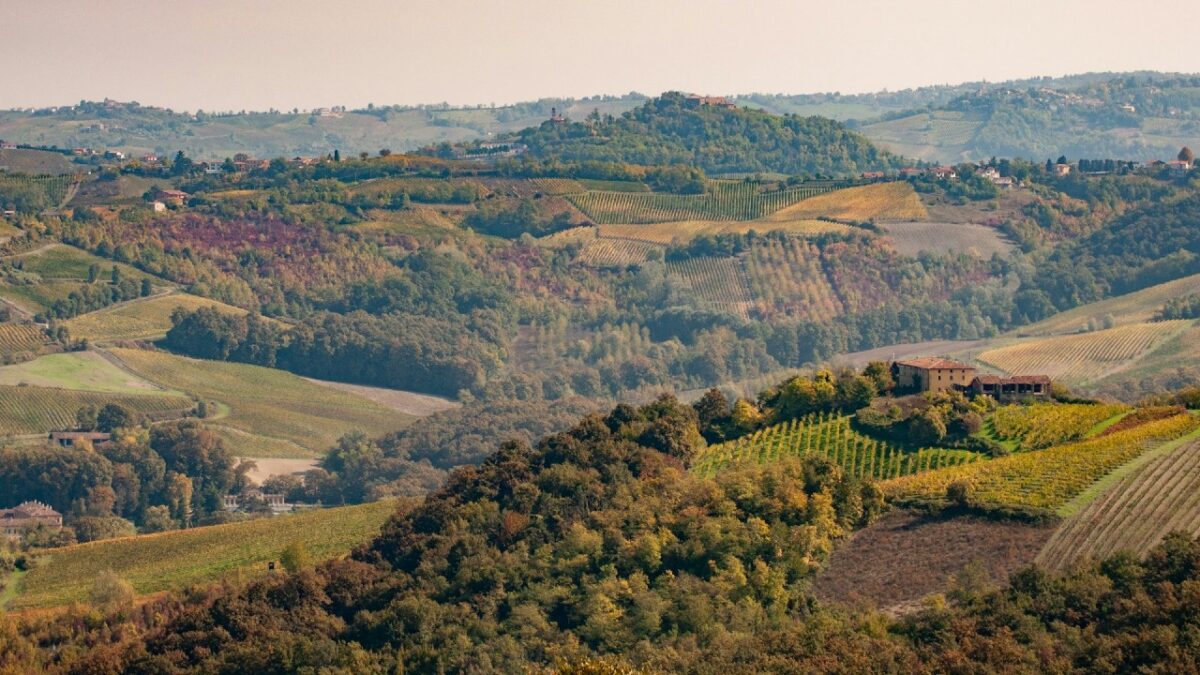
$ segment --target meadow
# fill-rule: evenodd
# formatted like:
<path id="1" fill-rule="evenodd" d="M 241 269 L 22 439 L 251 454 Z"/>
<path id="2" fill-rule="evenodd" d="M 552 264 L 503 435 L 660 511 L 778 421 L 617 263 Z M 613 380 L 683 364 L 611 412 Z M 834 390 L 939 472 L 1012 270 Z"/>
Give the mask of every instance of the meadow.
<path id="1" fill-rule="evenodd" d="M 943 254 L 963 253 L 985 259 L 991 259 L 993 255 L 1006 256 L 1012 248 L 1011 244 L 1003 239 L 994 228 L 977 224 L 911 221 L 888 222 L 884 228 L 896 251 L 904 255 L 915 257 L 924 252 Z"/>
<path id="2" fill-rule="evenodd" d="M 402 503 L 391 499 L 362 505 L 327 509 L 243 522 L 88 543 L 48 551 L 33 570 L 24 576 L 9 609 L 15 610 L 61 606 L 75 602 L 86 602 L 96 576 L 110 570 L 130 583 L 140 596 L 225 580 L 240 582 L 267 573 L 267 561 L 277 561 L 283 549 L 294 542 L 302 542 L 315 562 L 342 556 L 358 545 L 369 541 Z"/>
<path id="3" fill-rule="evenodd" d="M 97 351 L 86 351 L 45 355 L 34 360 L 19 364 L 0 367 L 0 385 L 15 386 L 30 386 L 105 393 L 128 394 L 142 394 L 154 392 L 163 392 L 161 388 L 136 376 L 114 364 Z"/>
<path id="4" fill-rule="evenodd" d="M 316 456 L 325 452 L 346 432 L 357 430 L 372 436 L 380 436 L 408 425 L 413 418 L 359 395 L 316 384 L 296 375 L 278 370 L 243 364 L 198 360 L 155 351 L 117 348 L 110 352 L 135 373 L 166 388 L 186 392 L 192 396 L 225 404 L 229 412 L 211 423 L 268 439 L 266 443 L 233 445 L 236 455 L 261 456 L 282 452 L 295 456 Z"/>

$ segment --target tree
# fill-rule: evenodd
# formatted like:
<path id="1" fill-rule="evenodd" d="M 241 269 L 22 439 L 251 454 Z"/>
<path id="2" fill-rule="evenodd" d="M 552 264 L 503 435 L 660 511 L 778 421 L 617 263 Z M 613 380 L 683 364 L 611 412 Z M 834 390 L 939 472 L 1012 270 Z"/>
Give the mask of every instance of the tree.
<path id="1" fill-rule="evenodd" d="M 82 431 L 91 431 L 95 429 L 97 425 L 98 411 L 94 405 L 88 405 L 78 410 L 76 416 L 76 428 Z"/>
<path id="2" fill-rule="evenodd" d="M 946 495 L 949 502 L 953 505 L 960 508 L 965 508 L 969 505 L 972 487 L 969 481 L 963 479 L 952 481 L 947 487 Z"/>
<path id="3" fill-rule="evenodd" d="M 110 433 L 116 429 L 134 425 L 134 414 L 128 409 L 118 404 L 110 403 L 102 407 L 97 414 L 96 419 L 96 427 L 99 431 Z"/>
<path id="4" fill-rule="evenodd" d="M 93 606 L 110 611 L 116 609 L 126 609 L 132 606 L 135 596 L 135 592 L 131 584 L 111 570 L 105 570 L 99 574 L 93 583 L 89 596 L 89 600 Z"/>
<path id="5" fill-rule="evenodd" d="M 162 505 L 148 507 L 142 520 L 142 524 L 141 531 L 147 533 L 160 532 L 172 530 L 176 529 L 178 525 L 175 520 L 171 517 L 171 510 L 169 506 Z"/>
<path id="6" fill-rule="evenodd" d="M 700 424 L 702 428 L 711 426 L 728 418 L 730 414 L 730 406 L 727 398 L 718 388 L 712 388 L 705 393 L 693 406 L 699 417 Z"/>
<path id="7" fill-rule="evenodd" d="M 301 541 L 293 541 L 280 553 L 280 561 L 284 568 L 290 573 L 294 573 L 311 565 L 311 556 L 307 549 L 306 545 Z"/>
<path id="8" fill-rule="evenodd" d="M 149 278 L 143 278 L 141 285 L 140 295 L 143 297 L 147 297 L 151 295 L 153 290 L 152 288 L 152 284 Z"/>
<path id="9" fill-rule="evenodd" d="M 1190 164 L 1194 159 L 1194 155 L 1188 146 L 1184 146 L 1179 152 L 1177 156 L 1178 160 L 1181 161 L 1186 162 Z"/>
<path id="10" fill-rule="evenodd" d="M 110 515 L 108 516 L 85 516 L 75 519 L 72 525 L 80 542 L 96 541 L 120 537 L 136 535 L 136 529 L 133 523 L 120 517 Z"/>

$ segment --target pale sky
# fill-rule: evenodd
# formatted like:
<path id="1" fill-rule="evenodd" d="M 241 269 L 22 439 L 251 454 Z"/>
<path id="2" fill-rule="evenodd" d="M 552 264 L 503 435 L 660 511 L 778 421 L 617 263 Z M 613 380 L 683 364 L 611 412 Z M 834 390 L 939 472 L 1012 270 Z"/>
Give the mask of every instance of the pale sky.
<path id="1" fill-rule="evenodd" d="M 401 103 L 498 104 L 544 97 L 684 90 L 713 94 L 859 92 L 937 84 L 1098 71 L 1153 70 L 1200 73 L 1200 3 L 1196 0 L 1037 0 L 834 0 L 785 2 L 780 0 L 321 0 L 0 0 L 0 108 L 59 105 L 108 97 L 183 110 L 231 110 Z"/>

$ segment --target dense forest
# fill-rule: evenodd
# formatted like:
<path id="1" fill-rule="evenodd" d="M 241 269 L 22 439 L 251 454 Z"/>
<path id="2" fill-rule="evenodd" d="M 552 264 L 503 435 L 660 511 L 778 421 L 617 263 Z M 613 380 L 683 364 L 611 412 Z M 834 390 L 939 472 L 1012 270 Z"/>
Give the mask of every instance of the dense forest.
<path id="1" fill-rule="evenodd" d="M 549 122 L 516 135 L 534 156 L 565 161 L 601 161 L 651 165 L 688 164 L 711 174 L 768 172 L 819 177 L 855 176 L 862 171 L 898 169 L 902 160 L 873 146 L 867 139 L 828 119 L 817 117 L 777 116 L 744 109 L 691 105 L 682 93 L 667 93 L 619 117 L 594 117 L 561 125 Z"/>

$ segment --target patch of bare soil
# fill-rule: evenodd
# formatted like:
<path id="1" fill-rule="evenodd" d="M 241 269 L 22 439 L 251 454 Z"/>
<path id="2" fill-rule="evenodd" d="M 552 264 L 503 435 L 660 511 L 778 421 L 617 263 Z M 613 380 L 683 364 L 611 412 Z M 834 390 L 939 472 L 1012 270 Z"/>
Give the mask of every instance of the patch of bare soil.
<path id="1" fill-rule="evenodd" d="M 985 571 L 993 584 L 1003 585 L 1014 571 L 1031 564 L 1054 530 L 1054 526 L 990 520 L 973 517 L 940 517 L 904 510 L 892 510 L 872 525 L 858 532 L 836 550 L 814 583 L 814 593 L 822 601 L 871 606 L 882 609 L 898 609 L 915 606 L 923 597 L 946 591 L 958 573 L 969 566 Z"/>

